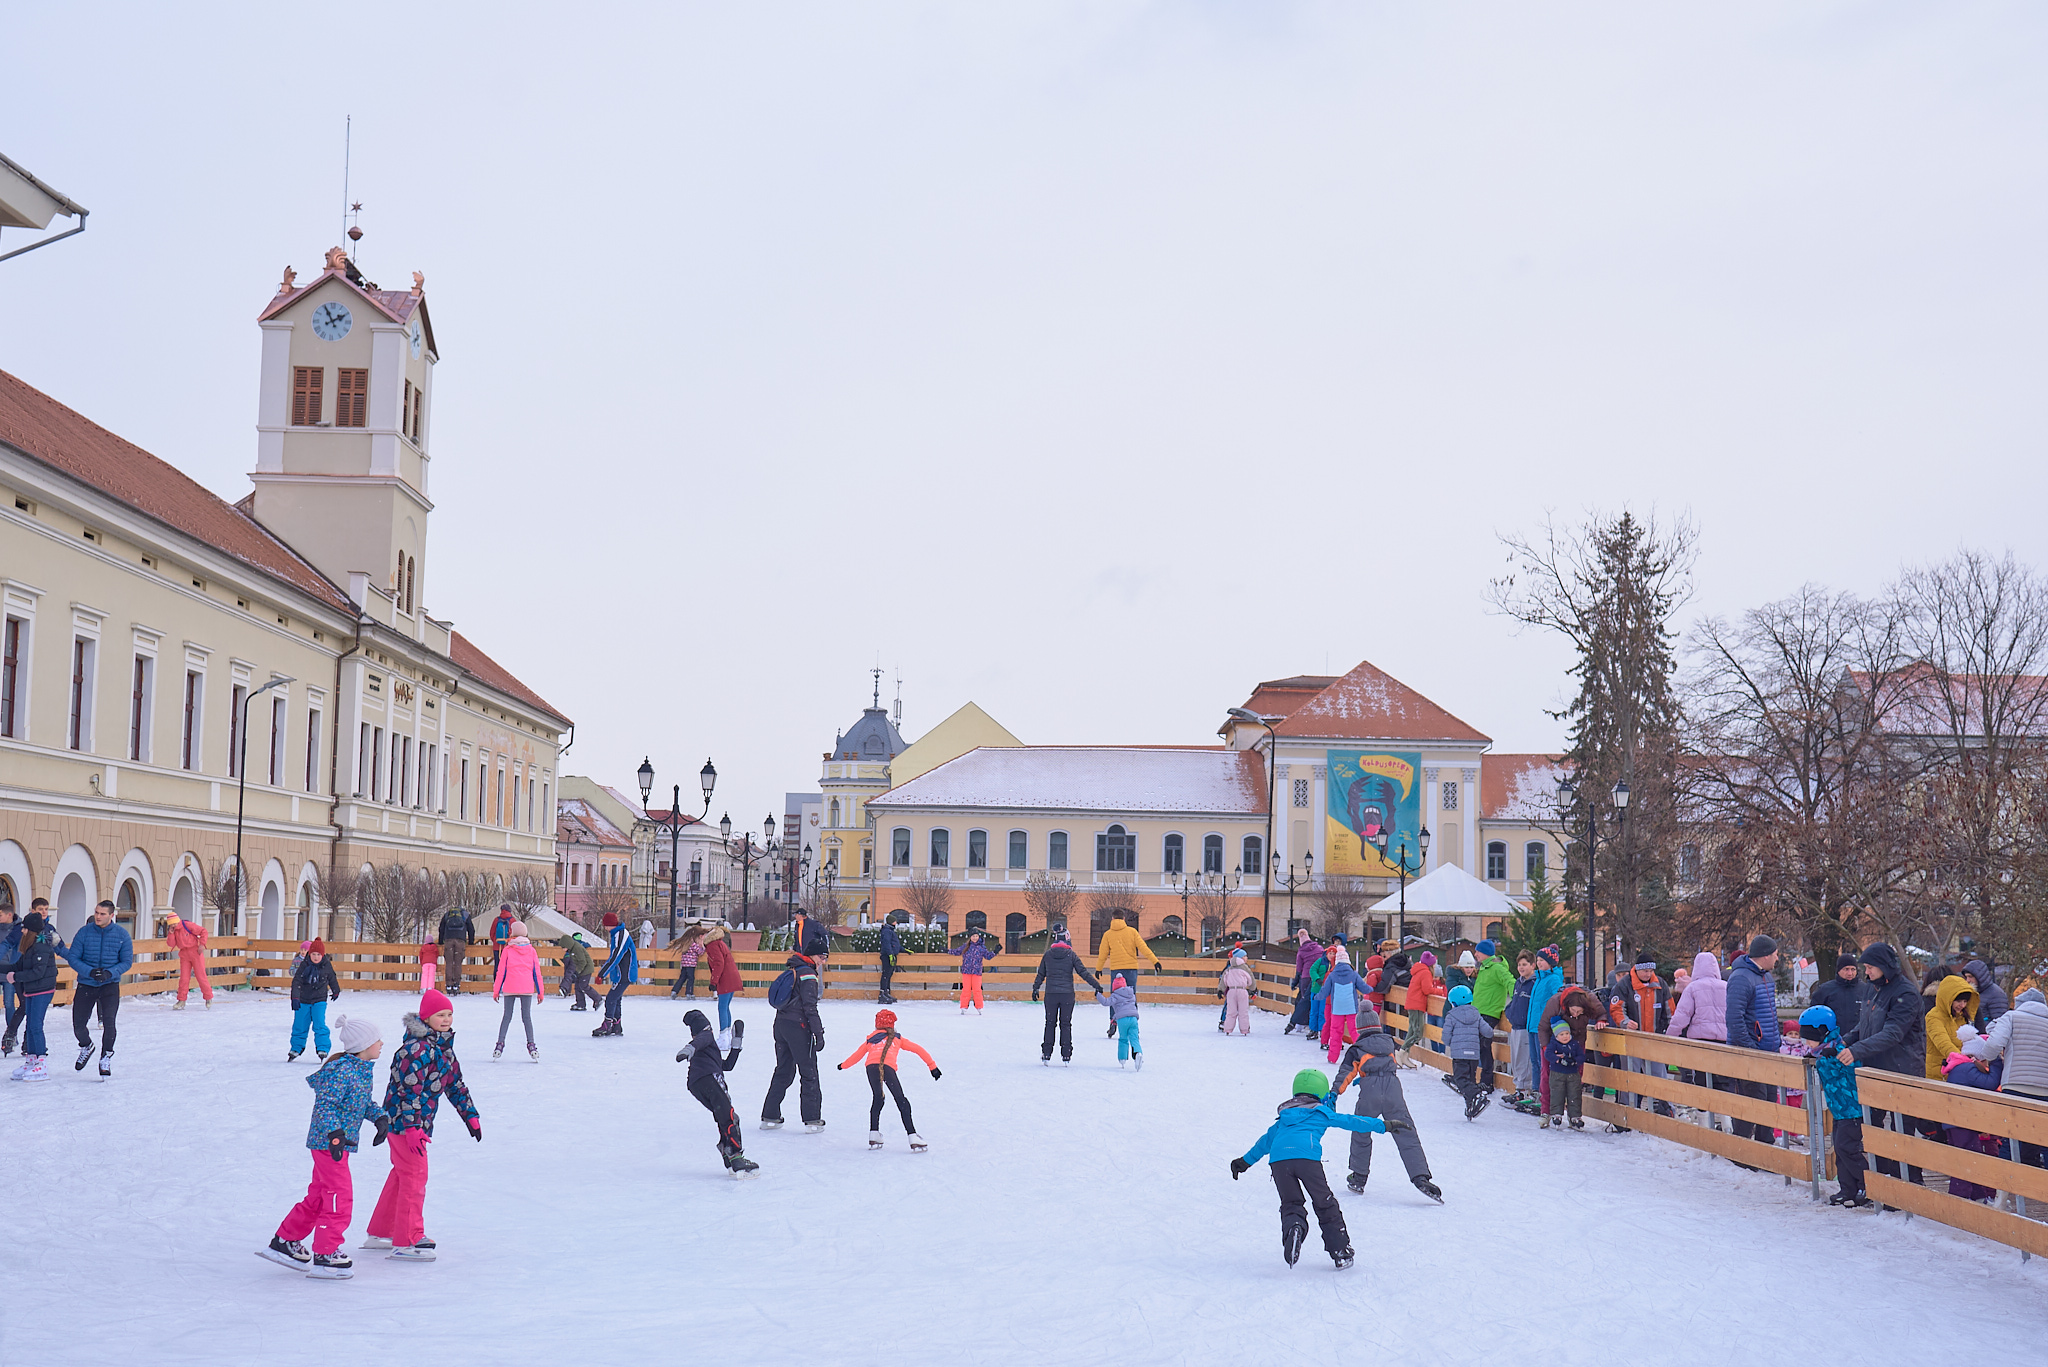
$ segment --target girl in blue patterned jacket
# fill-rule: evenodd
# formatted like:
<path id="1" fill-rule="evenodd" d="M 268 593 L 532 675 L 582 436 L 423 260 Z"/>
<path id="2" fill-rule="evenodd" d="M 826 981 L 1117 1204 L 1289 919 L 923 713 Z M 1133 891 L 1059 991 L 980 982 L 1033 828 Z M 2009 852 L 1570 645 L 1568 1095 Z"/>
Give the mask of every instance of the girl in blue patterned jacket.
<path id="1" fill-rule="evenodd" d="M 376 1123 L 375 1145 L 385 1142 L 388 1120 L 385 1111 L 371 1101 L 375 1059 L 383 1052 L 378 1028 L 368 1021 L 341 1016 L 333 1023 L 341 1048 L 306 1080 L 316 1096 L 306 1143 L 312 1153 L 313 1173 L 306 1195 L 285 1217 L 261 1257 L 317 1278 L 344 1279 L 352 1276 L 352 1259 L 340 1251 L 352 1213 L 352 1184 L 347 1157 L 356 1150 L 363 1121 Z M 310 1255 L 303 1242 L 310 1233 L 314 1244 Z"/>

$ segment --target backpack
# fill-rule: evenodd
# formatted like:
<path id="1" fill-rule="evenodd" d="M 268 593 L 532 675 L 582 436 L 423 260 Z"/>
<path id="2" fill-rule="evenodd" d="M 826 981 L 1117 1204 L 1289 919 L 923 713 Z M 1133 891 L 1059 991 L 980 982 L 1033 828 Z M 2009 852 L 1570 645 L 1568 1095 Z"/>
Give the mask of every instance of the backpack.
<path id="1" fill-rule="evenodd" d="M 774 1008 L 779 1009 L 788 1003 L 795 995 L 797 980 L 794 970 L 786 968 L 771 984 L 767 996 L 768 1003 Z"/>

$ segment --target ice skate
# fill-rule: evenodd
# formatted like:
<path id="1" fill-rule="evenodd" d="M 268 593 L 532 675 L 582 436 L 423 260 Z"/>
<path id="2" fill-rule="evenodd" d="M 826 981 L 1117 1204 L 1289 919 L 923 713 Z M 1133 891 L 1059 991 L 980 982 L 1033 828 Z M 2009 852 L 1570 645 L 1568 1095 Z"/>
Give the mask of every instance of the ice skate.
<path id="1" fill-rule="evenodd" d="M 1133 1054 L 1133 1064 L 1134 1070 L 1141 1071 L 1143 1066 L 1143 1058 L 1142 1054 Z"/>
<path id="2" fill-rule="evenodd" d="M 911 1153 L 923 1153 L 928 1151 L 928 1144 L 919 1136 L 913 1133 L 907 1137 Z"/>
<path id="3" fill-rule="evenodd" d="M 328 1057 L 328 1053 L 325 1051 L 316 1050 L 316 1056 L 320 1061 L 324 1063 Z"/>
<path id="4" fill-rule="evenodd" d="M 502 1041 L 495 1045 L 492 1055 L 494 1062 L 501 1058 L 504 1052 L 504 1045 Z"/>
<path id="5" fill-rule="evenodd" d="M 1307 1231 L 1305 1225 L 1290 1225 L 1283 1229 L 1283 1256 L 1287 1264 L 1291 1267 L 1297 1264 Z"/>
<path id="6" fill-rule="evenodd" d="M 1335 1270 L 1344 1270 L 1350 1268 L 1354 1261 L 1354 1251 L 1349 1247 L 1333 1252 L 1332 1256 Z"/>
<path id="7" fill-rule="evenodd" d="M 98 1076 L 102 1079 L 110 1079 L 112 1075 L 112 1056 L 110 1052 L 100 1055 L 98 1063 Z"/>
<path id="8" fill-rule="evenodd" d="M 1459 1092 L 1459 1088 L 1456 1080 L 1451 1074 L 1445 1074 L 1440 1076 L 1440 1081 L 1450 1090 L 1454 1092 Z"/>
<path id="9" fill-rule="evenodd" d="M 337 1251 L 336 1253 L 317 1255 L 313 1258 L 311 1267 L 307 1269 L 306 1276 L 316 1279 L 348 1279 L 353 1276 L 352 1261 L 347 1254 Z"/>
<path id="10" fill-rule="evenodd" d="M 16 1044 L 16 1034 L 10 1030 L 0 1037 L 0 1057 L 11 1055 Z"/>
<path id="11" fill-rule="evenodd" d="M 1125 1070 L 1127 1066 L 1125 1059 L 1118 1059 L 1120 1070 Z"/>
<path id="12" fill-rule="evenodd" d="M 868 1147 L 872 1150 L 878 1150 L 884 1147 L 883 1134 L 878 1130 L 868 1132 Z"/>
<path id="13" fill-rule="evenodd" d="M 1569 1121 L 1570 1128 L 1574 1130 L 1583 1130 L 1585 1127 L 1585 1121 L 1580 1117 L 1572 1117 Z"/>
<path id="14" fill-rule="evenodd" d="M 1355 1194 L 1363 1194 L 1367 1180 L 1365 1175 L 1356 1172 L 1352 1172 L 1347 1175 L 1346 1183 L 1348 1190 Z"/>
<path id="15" fill-rule="evenodd" d="M 173 1004 L 173 1010 L 180 1011 L 184 1010 L 186 1005 L 184 1001 L 180 1000 Z"/>
<path id="16" fill-rule="evenodd" d="M 33 1057 L 25 1055 L 22 1063 L 15 1067 L 10 1074 L 10 1080 L 17 1081 L 23 1081 L 33 1062 Z"/>
<path id="17" fill-rule="evenodd" d="M 209 998 L 204 1000 L 203 1005 L 204 1009 L 211 1011 L 211 999 Z"/>
<path id="18" fill-rule="evenodd" d="M 763 1117 L 760 1123 L 761 1130 L 776 1130 L 783 1127 L 784 1121 L 780 1118 L 771 1118 Z"/>
<path id="19" fill-rule="evenodd" d="M 1051 1057 L 1049 1054 L 1041 1055 L 1041 1060 L 1042 1066 L 1050 1067 Z"/>
<path id="20" fill-rule="evenodd" d="M 1465 1118 L 1469 1121 L 1476 1119 L 1487 1107 L 1490 1102 L 1490 1097 L 1483 1093 L 1475 1095 L 1466 1105 Z"/>
<path id="21" fill-rule="evenodd" d="M 82 1047 L 74 1064 L 75 1071 L 82 1071 L 93 1056 L 96 1050 L 96 1046 L 89 1043 Z"/>
<path id="22" fill-rule="evenodd" d="M 1539 1128 L 1546 1130 L 1552 1128 L 1552 1117 L 1545 1115 L 1539 1118 Z"/>
<path id="23" fill-rule="evenodd" d="M 584 1012 L 589 1009 L 583 1004 L 580 1003 L 572 1005 L 569 1009 L 573 1012 Z"/>
<path id="24" fill-rule="evenodd" d="M 821 1132 L 826 1128 L 826 1123 L 822 1119 L 815 1122 L 805 1122 L 805 1134 L 816 1134 Z"/>
<path id="25" fill-rule="evenodd" d="M 257 1256 L 292 1270 L 303 1270 L 310 1262 L 312 1256 L 301 1242 L 289 1241 L 273 1236 L 267 1248 L 255 1251 Z"/>
<path id="26" fill-rule="evenodd" d="M 412 1263 L 428 1263 L 436 1260 L 436 1251 L 430 1243 L 424 1241 L 410 1246 L 394 1246 L 386 1256 L 388 1260 Z"/>
<path id="27" fill-rule="evenodd" d="M 287 1057 L 287 1063 L 295 1062 L 297 1058 L 301 1056 L 303 1050 L 293 1050 L 288 1052 Z"/>
<path id="28" fill-rule="evenodd" d="M 1605 1127 L 1605 1132 L 1610 1135 L 1631 1133 L 1628 1127 L 1609 1122 Z"/>
<path id="29" fill-rule="evenodd" d="M 378 1236 L 367 1236 L 358 1247 L 363 1250 L 387 1250 L 393 1247 L 392 1241 L 388 1237 Z"/>
<path id="30" fill-rule="evenodd" d="M 538 1052 L 536 1044 L 528 1044 L 527 1051 L 531 1062 L 538 1063 Z"/>
<path id="31" fill-rule="evenodd" d="M 726 1157 L 725 1164 L 732 1177 L 737 1180 L 755 1178 L 758 1174 L 759 1165 L 746 1157 L 743 1153 L 734 1153 Z"/>
<path id="32" fill-rule="evenodd" d="M 1443 1204 L 1443 1198 L 1440 1188 L 1430 1180 L 1428 1174 L 1413 1177 L 1412 1183 L 1417 1190 L 1438 1204 Z"/>
<path id="33" fill-rule="evenodd" d="M 27 1067 L 21 1079 L 25 1082 L 37 1082 L 49 1080 L 50 1075 L 47 1069 L 47 1055 L 29 1056 L 26 1061 Z"/>

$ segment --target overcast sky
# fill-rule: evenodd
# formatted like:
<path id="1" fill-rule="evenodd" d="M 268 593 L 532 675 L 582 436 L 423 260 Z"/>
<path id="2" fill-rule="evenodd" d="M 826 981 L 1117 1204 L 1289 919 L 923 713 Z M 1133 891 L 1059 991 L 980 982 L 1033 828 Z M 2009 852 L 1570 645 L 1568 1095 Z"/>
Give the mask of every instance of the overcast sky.
<path id="1" fill-rule="evenodd" d="M 871 664 L 900 673 L 912 737 L 972 698 L 1028 742 L 1203 742 L 1257 679 L 1376 662 L 1515 751 L 1556 746 L 1565 653 L 1486 611 L 1502 533 L 1621 504 L 1692 514 L 1703 531 L 1697 610 L 1732 613 L 1814 581 L 1864 590 L 1965 544 L 2043 555 L 2048 13 L 2031 4 L 1245 4 L 393 5 L 8 5 L 0 149 L 93 211 L 85 236 L 0 266 L 0 365 L 237 499 L 253 464 L 259 312 L 288 263 L 309 275 L 341 233 L 343 119 L 352 113 L 364 272 L 391 287 L 424 270 L 439 343 L 428 603 L 580 723 L 566 767 L 627 787 L 642 755 L 686 787 L 708 754 L 724 776 L 712 810 L 750 825 L 817 778 L 819 755 L 866 702 Z"/>

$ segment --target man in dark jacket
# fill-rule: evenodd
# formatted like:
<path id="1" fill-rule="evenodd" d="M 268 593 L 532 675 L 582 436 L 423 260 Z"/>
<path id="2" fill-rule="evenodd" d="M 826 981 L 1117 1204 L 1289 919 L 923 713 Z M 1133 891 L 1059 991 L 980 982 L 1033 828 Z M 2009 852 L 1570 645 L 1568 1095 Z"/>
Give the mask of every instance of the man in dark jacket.
<path id="1" fill-rule="evenodd" d="M 115 922 L 116 909 L 111 900 L 98 903 L 89 922 L 79 930 L 70 947 L 56 950 L 74 968 L 78 978 L 72 1005 L 74 1032 L 80 1051 L 73 1068 L 81 1071 L 91 1059 L 95 1045 L 87 1027 L 95 1011 L 101 1026 L 99 1076 L 109 1078 L 117 1034 L 116 1019 L 121 997 L 121 980 L 135 962 L 132 942 L 127 930 Z"/>
<path id="2" fill-rule="evenodd" d="M 1859 1015 L 1843 1036 L 1845 1046 L 1838 1055 L 1840 1061 L 1921 1078 L 1925 1067 L 1925 1032 L 1924 1003 L 1916 984 L 1904 973 L 1896 952 L 1888 943 L 1878 942 L 1866 947 L 1861 956 L 1865 977 L 1874 990 L 1862 1003 Z M 1899 1177 L 1898 1161 L 1878 1156 L 1875 1161 L 1881 1175 Z M 1890 1112 L 1871 1108 L 1867 1124 L 1884 1126 L 1890 1118 Z M 1921 1183 L 1921 1169 L 1909 1166 L 1906 1180 Z M 1916 1128 L 1915 1121 L 1901 1117 L 1907 1131 Z"/>
<path id="3" fill-rule="evenodd" d="M 467 910 L 450 909 L 441 920 L 438 935 L 442 963 L 439 986 L 448 996 L 458 994 L 462 987 L 462 962 L 466 947 L 474 941 L 475 935 L 473 922 Z"/>
<path id="4" fill-rule="evenodd" d="M 1975 1023 L 1980 1032 L 1988 1031 L 1990 1025 L 2009 1011 L 2009 1000 L 2005 991 L 1998 985 L 1990 968 L 1983 959 L 1972 959 L 1964 965 L 1963 973 L 1976 987 L 1979 1009 Z"/>
<path id="5" fill-rule="evenodd" d="M 592 1005 L 600 1003 L 602 998 L 591 985 L 593 962 L 588 947 L 574 932 L 552 941 L 562 952 L 563 974 L 560 987 L 561 996 L 575 998 L 571 1011 L 583 1011 L 587 1009 L 585 1002 L 586 994 Z"/>
<path id="6" fill-rule="evenodd" d="M 1726 998 L 1728 1044 L 1775 1054 L 1781 1043 L 1780 1025 L 1775 1006 L 1775 980 L 1772 975 L 1779 949 L 1771 936 L 1759 934 L 1750 942 L 1747 955 L 1737 956 L 1731 968 Z M 1732 1121 L 1735 1135 L 1771 1144 L 1774 1140 L 1772 1127 L 1736 1118 Z M 1735 1079 L 1735 1088 L 1744 1095 L 1763 1100 L 1776 1100 L 1775 1087 L 1746 1079 Z"/>
<path id="7" fill-rule="evenodd" d="M 822 1097 L 817 1060 L 825 1045 L 824 1030 L 818 1007 L 822 989 L 814 960 L 803 954 L 790 954 L 785 966 L 795 976 L 794 989 L 776 1011 L 773 1030 L 776 1064 L 762 1110 L 763 1129 L 779 1128 L 783 1123 L 782 1103 L 792 1079 L 799 1079 L 799 1109 L 807 1134 L 823 1130 Z"/>
<path id="8" fill-rule="evenodd" d="M 892 1004 L 896 1002 L 891 990 L 893 976 L 896 970 L 896 961 L 901 952 L 901 942 L 893 924 L 885 919 L 880 929 L 879 936 L 880 982 L 878 1004 Z"/>
<path id="9" fill-rule="evenodd" d="M 1073 1053 L 1072 1020 L 1076 991 L 1074 979 L 1077 974 L 1093 988 L 1098 1001 L 1102 1000 L 1102 985 L 1072 948 L 1067 931 L 1056 931 L 1051 944 L 1043 955 L 1033 984 L 1032 997 L 1037 1002 L 1043 987 L 1045 1022 L 1041 1053 L 1042 1062 L 1049 1063 L 1057 1030 L 1063 1062 L 1070 1062 Z"/>
<path id="10" fill-rule="evenodd" d="M 1846 950 L 1838 955 L 1835 975 L 1815 986 L 1810 995 L 1810 1005 L 1825 1006 L 1832 1010 L 1842 1030 L 1851 1029 L 1858 1020 L 1863 1003 L 1874 991 L 1861 975 L 1858 953 Z"/>

